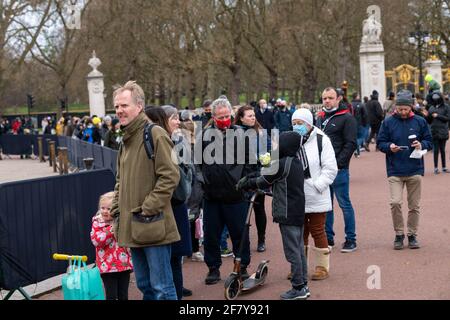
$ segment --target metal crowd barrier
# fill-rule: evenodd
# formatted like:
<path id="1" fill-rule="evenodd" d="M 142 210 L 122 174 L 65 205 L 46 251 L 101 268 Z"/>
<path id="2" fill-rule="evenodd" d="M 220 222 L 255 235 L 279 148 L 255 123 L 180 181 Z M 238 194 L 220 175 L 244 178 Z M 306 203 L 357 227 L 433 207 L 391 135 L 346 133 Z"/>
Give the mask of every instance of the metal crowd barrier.
<path id="1" fill-rule="evenodd" d="M 81 170 L 86 169 L 84 159 L 89 158 L 93 159 L 93 169 L 110 169 L 115 175 L 116 171 L 116 161 L 118 152 L 109 148 L 64 136 L 48 135 L 8 135 L 0 135 L 0 148 L 5 155 L 32 155 L 39 156 L 39 149 L 38 138 L 42 138 L 43 156 L 49 156 L 49 141 L 55 141 L 55 147 L 57 151 L 59 147 L 66 147 L 68 150 L 68 160 L 72 167 Z"/>
<path id="2" fill-rule="evenodd" d="M 79 252 L 90 257 L 95 257 L 95 251 L 89 236 L 91 229 L 92 219 L 98 208 L 98 202 L 99 196 L 114 189 L 115 178 L 110 170 L 103 169 L 82 172 L 69 175 L 57 176 L 0 184 L 0 288 L 12 291 L 18 290 L 22 293 L 24 287 L 66 272 L 66 263 L 56 263 L 51 259 L 54 252 Z"/>

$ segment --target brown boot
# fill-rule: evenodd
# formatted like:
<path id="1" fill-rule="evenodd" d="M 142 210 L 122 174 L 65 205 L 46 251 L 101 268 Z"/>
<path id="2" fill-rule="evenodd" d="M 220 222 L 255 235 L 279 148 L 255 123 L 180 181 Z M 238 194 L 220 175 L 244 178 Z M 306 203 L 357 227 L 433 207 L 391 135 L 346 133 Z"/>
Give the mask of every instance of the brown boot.
<path id="1" fill-rule="evenodd" d="M 329 277 L 329 273 L 328 272 L 324 267 L 320 266 L 317 266 L 316 265 L 314 274 L 312 276 L 312 280 L 323 280 Z"/>
<path id="2" fill-rule="evenodd" d="M 312 247 L 312 249 L 315 255 L 316 265 L 314 274 L 312 276 L 312 280 L 323 280 L 329 277 L 329 264 L 330 254 L 331 250 L 328 248 L 320 248 Z"/>

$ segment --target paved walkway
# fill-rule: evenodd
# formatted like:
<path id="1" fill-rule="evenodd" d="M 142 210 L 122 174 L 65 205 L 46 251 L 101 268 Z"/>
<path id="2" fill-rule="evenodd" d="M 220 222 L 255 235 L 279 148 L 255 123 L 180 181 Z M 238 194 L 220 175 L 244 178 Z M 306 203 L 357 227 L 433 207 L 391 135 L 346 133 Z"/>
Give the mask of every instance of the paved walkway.
<path id="1" fill-rule="evenodd" d="M 2 155 L 3 160 L 0 160 L 0 183 L 30 179 L 44 177 L 54 175 L 58 175 L 58 173 L 53 173 L 53 168 L 49 166 L 48 161 L 44 163 L 40 163 L 39 160 L 27 159 L 20 159 L 20 156 L 12 156 L 8 157 L 4 155 Z"/>
<path id="2" fill-rule="evenodd" d="M 423 183 L 421 207 L 421 217 L 418 238 L 422 246 L 419 250 L 405 249 L 401 251 L 393 251 L 394 234 L 388 201 L 389 194 L 383 153 L 373 152 L 363 153 L 360 159 L 351 159 L 351 197 L 356 213 L 358 249 L 355 253 L 339 253 L 340 243 L 344 241 L 342 211 L 337 207 L 335 220 L 336 246 L 331 256 L 331 264 L 330 277 L 323 281 L 310 281 L 311 300 L 334 299 L 346 299 L 350 300 L 365 299 L 450 299 L 450 250 L 448 246 L 450 238 L 450 206 L 448 194 L 450 189 L 450 174 L 433 175 L 432 170 L 432 153 L 426 156 L 426 173 Z M 256 252 L 256 233 L 254 225 L 251 230 L 252 248 L 252 262 L 248 271 L 254 270 L 261 259 L 270 259 L 268 278 L 265 285 L 253 292 L 240 296 L 240 300 L 252 300 L 279 299 L 279 294 L 289 289 L 290 284 L 286 277 L 289 271 L 289 264 L 285 261 L 278 226 L 269 219 L 267 230 L 267 251 L 263 253 Z M 185 259 L 184 270 L 185 286 L 193 291 L 193 296 L 186 299 L 204 300 L 223 299 L 223 282 L 232 270 L 232 258 L 225 258 L 221 269 L 222 281 L 215 285 L 207 286 L 203 282 L 207 271 L 206 264 Z M 380 273 L 380 289 L 368 289 L 368 281 L 375 271 Z M 134 280 L 131 281 L 129 299 L 141 299 L 142 295 L 137 289 Z M 37 298 L 46 300 L 63 299 L 61 290 Z M 47 170 L 48 164 L 39 164 L 35 162 Z M 406 198 L 403 214 L 406 218 Z M 313 270 L 312 262 L 309 266 L 310 274 Z M 267 208 L 270 208 L 270 199 L 267 199 Z M 447 158 L 450 153 L 447 149 Z"/>

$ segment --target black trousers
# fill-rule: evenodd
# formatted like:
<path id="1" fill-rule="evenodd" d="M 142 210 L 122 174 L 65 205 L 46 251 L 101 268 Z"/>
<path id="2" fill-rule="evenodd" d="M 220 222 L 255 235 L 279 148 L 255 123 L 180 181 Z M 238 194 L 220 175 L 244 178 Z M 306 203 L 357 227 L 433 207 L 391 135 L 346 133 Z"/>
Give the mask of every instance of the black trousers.
<path id="1" fill-rule="evenodd" d="M 438 168 L 438 163 L 439 153 L 440 151 L 441 155 L 442 168 L 446 168 L 446 166 L 445 149 L 447 140 L 441 139 L 433 139 L 434 149 L 433 148 L 434 154 L 434 168 Z"/>
<path id="2" fill-rule="evenodd" d="M 171 259 L 171 267 L 173 276 L 173 280 L 175 287 L 177 295 L 177 300 L 182 300 L 183 279 L 182 266 L 182 256 L 172 256 Z"/>
<path id="3" fill-rule="evenodd" d="M 379 132 L 381 125 L 381 121 L 380 123 L 374 124 L 370 124 L 370 134 L 366 142 L 368 144 L 370 144 L 372 139 L 372 138 L 376 138 L 378 136 L 378 132 Z"/>
<path id="4" fill-rule="evenodd" d="M 254 211 L 256 227 L 257 228 L 258 240 L 258 244 L 261 243 L 265 242 L 266 227 L 267 223 L 267 219 L 265 209 L 265 195 L 263 194 L 255 197 Z"/>
<path id="5" fill-rule="evenodd" d="M 191 221 L 190 222 L 190 230 L 191 234 L 192 252 L 194 253 L 199 251 L 199 238 L 198 240 L 195 236 L 195 227 L 196 229 L 195 223 L 195 219 Z"/>
<path id="6" fill-rule="evenodd" d="M 128 300 L 128 291 L 131 271 L 129 269 L 128 271 L 116 272 L 105 273 L 101 274 L 101 276 L 104 286 L 107 300 Z"/>

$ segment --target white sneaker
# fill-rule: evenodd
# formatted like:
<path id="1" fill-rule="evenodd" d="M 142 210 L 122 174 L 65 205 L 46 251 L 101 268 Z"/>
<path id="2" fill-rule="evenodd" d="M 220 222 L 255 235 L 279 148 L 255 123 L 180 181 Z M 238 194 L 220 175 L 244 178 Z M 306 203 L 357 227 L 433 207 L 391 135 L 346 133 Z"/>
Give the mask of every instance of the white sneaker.
<path id="1" fill-rule="evenodd" d="M 202 253 L 202 252 L 199 251 L 194 253 L 193 252 L 191 260 L 197 262 L 202 262 L 204 261 L 204 257 Z"/>

